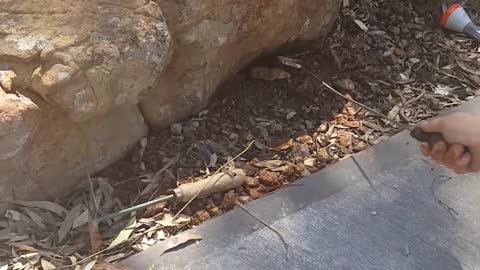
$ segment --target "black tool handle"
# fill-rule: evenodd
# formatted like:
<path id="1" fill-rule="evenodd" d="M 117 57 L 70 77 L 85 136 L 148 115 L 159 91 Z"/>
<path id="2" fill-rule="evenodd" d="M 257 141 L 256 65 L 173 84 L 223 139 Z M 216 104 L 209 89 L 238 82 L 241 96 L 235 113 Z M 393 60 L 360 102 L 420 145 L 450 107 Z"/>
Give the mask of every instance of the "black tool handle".
<path id="1" fill-rule="evenodd" d="M 445 141 L 448 148 L 449 143 L 444 140 L 444 139 L 441 133 L 432 133 L 423 131 L 420 127 L 415 127 L 410 133 L 411 137 L 412 137 L 418 141 L 423 142 L 428 142 L 431 149 L 432 147 L 433 149 L 434 144 L 441 141 Z M 464 152 L 469 152 L 469 148 L 464 146 Z"/>
<path id="2" fill-rule="evenodd" d="M 411 136 L 418 141 L 423 142 L 428 142 L 431 148 L 437 142 L 441 141 L 445 141 L 441 133 L 431 133 L 423 131 L 420 127 L 415 127 L 410 133 Z"/>

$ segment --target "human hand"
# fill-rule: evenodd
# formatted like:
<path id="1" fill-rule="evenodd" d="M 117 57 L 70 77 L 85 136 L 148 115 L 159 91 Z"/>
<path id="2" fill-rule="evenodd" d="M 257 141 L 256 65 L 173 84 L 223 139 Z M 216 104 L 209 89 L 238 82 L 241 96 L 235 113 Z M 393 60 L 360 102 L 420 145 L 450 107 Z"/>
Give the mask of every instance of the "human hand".
<path id="1" fill-rule="evenodd" d="M 433 119 L 420 124 L 419 127 L 426 132 L 434 132 L 441 133 L 445 141 L 435 143 L 432 148 L 426 143 L 421 143 L 421 151 L 424 156 L 430 157 L 438 163 L 460 174 L 480 171 L 480 117 L 474 116 L 464 113 L 454 113 L 449 115 Z"/>

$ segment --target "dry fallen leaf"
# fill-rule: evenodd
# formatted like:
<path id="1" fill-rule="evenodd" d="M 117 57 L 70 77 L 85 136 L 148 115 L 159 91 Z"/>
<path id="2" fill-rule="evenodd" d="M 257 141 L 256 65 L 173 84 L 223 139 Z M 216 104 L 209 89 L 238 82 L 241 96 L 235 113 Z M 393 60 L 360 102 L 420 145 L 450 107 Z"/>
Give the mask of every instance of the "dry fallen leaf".
<path id="1" fill-rule="evenodd" d="M 369 29 L 363 22 L 357 19 L 354 19 L 354 21 L 360 29 L 364 31 L 368 31 Z"/>
<path id="2" fill-rule="evenodd" d="M 51 270 L 56 269 L 56 266 L 49 262 L 43 259 L 41 261 L 42 270 Z"/>
<path id="3" fill-rule="evenodd" d="M 343 132 L 339 132 L 339 141 L 340 145 L 344 146 L 345 147 L 349 147 L 352 143 L 353 134 L 351 132 L 345 131 L 341 131 Z"/>
<path id="4" fill-rule="evenodd" d="M 447 85 L 437 84 L 437 85 L 434 90 L 435 93 L 444 96 L 448 96 L 452 92 L 453 88 Z"/>
<path id="5" fill-rule="evenodd" d="M 355 121 L 348 121 L 344 123 L 345 125 L 346 126 L 350 128 L 356 128 L 360 127 L 360 121 L 359 121 L 353 120 Z"/>
<path id="6" fill-rule="evenodd" d="M 37 214 L 33 211 L 27 208 L 25 210 L 26 213 L 31 219 L 35 224 L 43 230 L 47 230 L 46 229 L 43 219 Z"/>
<path id="7" fill-rule="evenodd" d="M 125 227 L 117 236 L 111 243 L 108 248 L 109 249 L 113 248 L 127 241 L 134 230 L 136 226 L 137 220 L 135 216 L 132 216 Z"/>
<path id="8" fill-rule="evenodd" d="M 289 165 L 286 165 L 278 167 L 274 168 L 269 169 L 274 172 L 283 172 L 287 171 L 292 167 Z"/>
<path id="9" fill-rule="evenodd" d="M 7 210 L 5 214 L 5 217 L 12 221 L 19 221 L 20 219 L 20 215 L 22 215 L 18 212 L 14 210 Z"/>
<path id="10" fill-rule="evenodd" d="M 28 245 L 26 245 L 22 244 L 17 247 L 18 250 L 22 252 L 27 252 L 32 253 L 37 252 L 39 251 L 35 248 Z"/>
<path id="11" fill-rule="evenodd" d="M 462 68 L 460 69 L 463 69 L 465 71 L 475 75 L 480 75 L 480 71 L 474 69 L 468 66 L 468 64 L 457 59 L 456 63 Z"/>
<path id="12" fill-rule="evenodd" d="M 397 121 L 397 117 L 400 111 L 401 107 L 402 106 L 398 104 L 396 105 L 391 109 L 387 115 L 389 118 L 390 119 L 396 119 Z"/>
<path id="13" fill-rule="evenodd" d="M 66 235 L 70 232 L 73 227 L 73 226 L 75 219 L 79 216 L 81 209 L 82 205 L 76 205 L 72 210 L 68 212 L 66 217 L 65 219 L 60 226 L 58 233 L 58 242 L 61 243 L 64 239 Z"/>
<path id="14" fill-rule="evenodd" d="M 304 165 L 310 167 L 314 167 L 316 159 L 314 158 L 308 158 L 304 160 Z"/>
<path id="15" fill-rule="evenodd" d="M 83 270 L 89 270 L 93 269 L 94 265 L 95 267 L 96 261 L 95 259 L 94 261 L 92 261 L 85 265 L 82 269 Z"/>
<path id="16" fill-rule="evenodd" d="M 87 223 L 88 223 L 89 214 L 89 210 L 88 209 L 86 210 L 76 218 L 73 224 L 73 227 L 74 229 L 81 226 L 86 224 Z"/>
<path id="17" fill-rule="evenodd" d="M 177 217 L 174 221 L 173 219 L 173 215 L 169 214 L 171 213 L 165 213 L 163 219 L 157 222 L 159 225 L 167 227 L 182 226 L 182 225 L 190 222 L 191 221 L 191 217 L 184 215 L 181 214 L 177 216 Z"/>
<path id="18" fill-rule="evenodd" d="M 47 201 L 27 201 L 15 200 L 13 201 L 8 201 L 4 203 L 11 204 L 15 204 L 27 207 L 33 207 L 42 209 L 47 210 L 61 216 L 68 211 L 63 207 L 55 203 Z"/>

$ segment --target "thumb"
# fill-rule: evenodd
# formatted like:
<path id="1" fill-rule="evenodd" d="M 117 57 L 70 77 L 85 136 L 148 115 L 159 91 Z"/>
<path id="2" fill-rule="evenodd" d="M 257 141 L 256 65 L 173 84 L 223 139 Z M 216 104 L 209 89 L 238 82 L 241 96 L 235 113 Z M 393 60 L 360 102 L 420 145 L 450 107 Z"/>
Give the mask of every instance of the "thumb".
<path id="1" fill-rule="evenodd" d="M 423 131 L 428 132 L 434 132 L 441 133 L 444 127 L 444 121 L 443 117 L 439 117 L 419 124 L 419 126 Z"/>

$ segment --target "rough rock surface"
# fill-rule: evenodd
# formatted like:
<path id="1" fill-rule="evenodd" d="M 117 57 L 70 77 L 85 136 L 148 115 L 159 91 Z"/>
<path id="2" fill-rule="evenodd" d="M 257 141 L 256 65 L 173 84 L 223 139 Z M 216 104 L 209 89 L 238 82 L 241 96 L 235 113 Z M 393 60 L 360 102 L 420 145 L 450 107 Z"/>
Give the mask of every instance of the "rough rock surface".
<path id="1" fill-rule="evenodd" d="M 18 1 L 0 0 L 0 122 L 0 196 L 6 198 L 15 196 L 19 198 L 44 198 L 64 193 L 81 177 L 85 176 L 88 168 L 93 172 L 106 166 L 118 158 L 147 131 L 144 121 L 136 105 L 146 90 L 154 84 L 158 75 L 169 60 L 172 50 L 172 42 L 161 10 L 156 3 L 146 0 L 113 1 L 67 1 L 59 0 L 37 1 Z M 89 144 L 90 152 L 87 156 L 84 148 Z"/>
<path id="2" fill-rule="evenodd" d="M 111 1 L 67 1 L 59 0 L 37 1 L 13 1 L 1 0 L 0 20 L 3 22 L 0 26 L 0 57 L 2 70 L 12 69 L 17 75 L 16 86 L 31 89 L 49 103 L 66 111 L 73 121 L 81 121 L 109 111 L 113 108 L 125 104 L 136 104 L 139 100 L 139 96 L 149 87 L 153 85 L 159 73 L 170 59 L 172 42 L 161 11 L 158 5 L 147 0 Z"/>
<path id="3" fill-rule="evenodd" d="M 45 108 L 46 104 L 40 101 L 36 104 L 24 96 L 17 97 L 13 94 L 0 94 L 0 149 L 2 149 L 0 156 L 0 195 L 4 200 L 9 198 L 26 199 L 51 199 L 70 190 L 81 179 L 86 180 L 87 174 L 101 169 L 118 159 L 142 136 L 148 131 L 142 117 L 135 105 L 126 105 L 119 107 L 104 115 L 79 123 L 75 123 L 59 111 L 55 111 Z"/>
<path id="4" fill-rule="evenodd" d="M 153 127 L 164 127 L 197 111 L 205 106 L 219 84 L 230 75 L 242 68 L 257 56 L 290 41 L 316 38 L 327 33 L 340 7 L 340 0 L 280 0 L 276 1 L 256 0 L 237 1 L 121 0 L 79 1 L 67 0 L 23 1 L 0 0 L 0 106 L 0 195 L 4 198 L 50 198 L 64 194 L 84 176 L 103 168 L 120 157 L 148 131 L 144 119 Z"/>
<path id="5" fill-rule="evenodd" d="M 216 0 L 196 0 L 190 1 L 168 0 L 156 0 L 162 9 L 175 42 L 174 54 L 171 62 L 160 76 L 159 83 L 141 103 L 141 110 L 147 121 L 154 127 L 161 128 L 200 110 L 205 106 L 219 84 L 230 75 L 236 72 L 260 54 L 264 53 L 290 41 L 312 39 L 326 34 L 337 16 L 341 1 L 335 0 L 246 0 L 242 1 Z"/>

